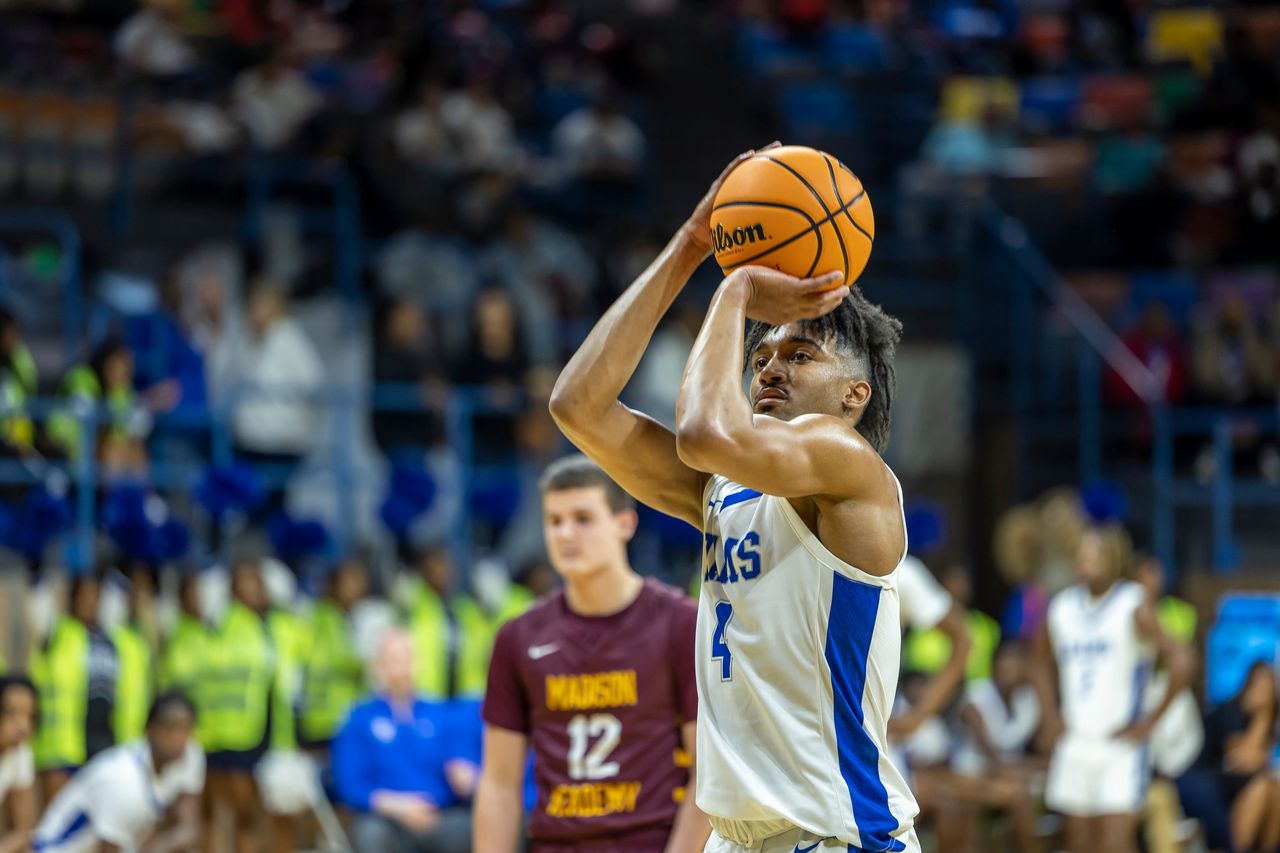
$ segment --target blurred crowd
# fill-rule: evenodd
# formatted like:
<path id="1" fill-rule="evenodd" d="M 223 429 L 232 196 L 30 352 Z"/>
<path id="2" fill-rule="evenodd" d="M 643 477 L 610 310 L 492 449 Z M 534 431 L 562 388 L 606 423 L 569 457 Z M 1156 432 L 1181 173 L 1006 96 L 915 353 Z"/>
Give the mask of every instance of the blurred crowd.
<path id="1" fill-rule="evenodd" d="M 1173 853 L 1186 850 L 1280 850 L 1280 827 L 1273 818 L 1280 803 L 1280 682 L 1277 678 L 1278 601 L 1274 594 L 1196 596 L 1196 605 L 1179 596 L 1158 559 L 1134 547 L 1122 524 L 1128 505 L 1121 494 L 1109 486 L 1062 488 L 1004 513 L 992 541 L 995 567 L 1010 590 L 1003 608 L 989 613 L 974 605 L 974 577 L 964 564 L 936 566 L 941 592 L 919 592 L 903 579 L 903 666 L 895 722 L 926 823 L 935 833 L 940 850 L 1046 850 L 1061 828 L 1060 817 L 1045 809 L 1046 780 L 1060 735 L 1059 709 L 1043 709 L 1039 678 L 1054 678 L 1053 695 L 1066 706 L 1070 682 L 1056 683 L 1054 655 L 1049 625 L 1050 603 L 1081 583 L 1100 586 L 1107 601 L 1126 581 L 1137 585 L 1151 604 L 1164 633 L 1194 654 L 1199 663 L 1193 688 L 1178 694 L 1144 743 L 1150 782 L 1140 807 L 1144 850 Z M 938 552 L 937 525 L 908 513 L 908 530 L 915 526 L 910 563 Z M 933 714 L 932 688 L 957 664 L 962 676 L 953 697 Z M 1159 669 L 1141 694 L 1141 709 L 1148 713 L 1160 703 L 1171 675 Z M 1100 537 L 1112 536 L 1117 545 L 1095 566 L 1086 549 Z M 1110 772 L 1129 773 L 1118 745 Z M 1078 784 L 1103 786 L 1103 780 L 1081 780 Z M 1101 714 L 1107 698 L 1095 697 Z"/>
<path id="2" fill-rule="evenodd" d="M 19 769 L 0 775 L 0 803 L 7 804 L 7 827 L 26 839 L 42 803 L 47 806 L 90 760 L 112 748 L 149 735 L 148 710 L 152 697 L 177 691 L 190 698 L 196 711 L 194 737 L 207 756 L 208 777 L 193 793 L 204 795 L 204 848 L 294 850 L 312 847 L 318 830 L 311 817 L 331 801 L 372 819 L 371 827 L 356 822 L 357 850 L 402 848 L 359 840 L 362 832 L 377 835 L 382 818 L 422 831 L 435 827 L 437 810 L 451 828 L 424 849 L 456 851 L 471 849 L 466 808 L 474 791 L 480 759 L 481 725 L 479 712 L 494 635 L 505 621 L 521 613 L 556 581 L 547 567 L 527 573 L 522 584 L 480 585 L 485 595 L 472 595 L 445 549 L 423 551 L 395 576 L 380 579 L 360 554 L 330 564 L 318 590 L 308 595 L 279 559 L 242 554 L 227 565 L 199 572 L 154 574 L 114 566 L 64 579 L 48 575 L 24 594 L 29 665 L 12 667 L 31 674 L 6 681 L 0 699 L 6 718 L 0 762 Z M 360 710 L 370 701 L 407 702 L 425 721 L 423 744 L 400 742 L 400 753 L 379 754 L 368 730 L 372 718 Z M 21 692 L 26 684 L 39 700 L 11 712 L 9 690 Z M 431 814 L 420 814 L 422 791 L 430 792 Z M 374 724 L 375 739 L 392 741 Z"/>
<path id="3" fill-rule="evenodd" d="M 883 172 L 907 199 L 938 198 L 973 206 L 990 197 L 1030 227 L 1030 236 L 1081 297 L 1117 330 L 1163 386 L 1170 403 L 1221 406 L 1275 405 L 1280 379 L 1280 303 L 1275 252 L 1280 226 L 1280 18 L 1273 4 L 1202 5 L 956 0 L 926 6 L 893 2 L 820 2 L 744 4 L 738 35 L 743 62 L 774 92 L 774 108 L 789 137 L 856 151 L 850 159 Z M 1137 396 L 1115 375 L 1110 400 L 1124 404 Z M 949 232 L 965 220 L 949 207 Z M 915 216 L 901 224 L 920 229 Z M 1268 453 L 1268 477 L 1276 476 Z"/>
<path id="4" fill-rule="evenodd" d="M 495 632 L 558 582 L 549 565 L 532 566 L 516 584 L 463 578 L 448 551 L 437 548 L 410 555 L 402 568 L 384 575 L 362 553 L 326 562 L 318 584 L 300 584 L 294 572 L 275 556 L 242 555 L 195 573 L 104 564 L 101 570 L 68 578 L 48 573 L 22 594 L 29 663 L 0 685 L 0 768 L 0 803 L 7 804 L 11 830 L 29 831 L 39 813 L 90 759 L 145 734 L 149 697 L 178 689 L 195 702 L 194 737 L 208 756 L 202 810 L 194 813 L 213 849 L 303 850 L 346 825 L 359 849 L 469 850 L 469 808 L 480 760 L 480 709 Z M 1154 853 L 1201 850 L 1270 851 L 1280 849 L 1274 817 L 1280 807 L 1280 686 L 1275 669 L 1280 641 L 1280 599 L 1272 595 L 1196 595 L 1194 605 L 1171 590 L 1159 560 L 1134 549 L 1122 525 L 1126 500 L 1111 486 L 1056 490 L 1004 514 L 992 545 L 996 570 L 1010 591 L 1003 607 L 988 612 L 974 604 L 974 576 L 964 564 L 942 562 L 942 527 L 926 508 L 909 507 L 910 567 L 902 567 L 904 636 L 901 684 L 890 733 L 922 805 L 922 825 L 941 850 L 1047 850 L 1063 829 L 1059 816 L 1043 806 L 1045 777 L 1056 739 L 1035 680 L 1048 668 L 1047 617 L 1054 597 L 1080 583 L 1133 584 L 1152 606 L 1164 631 L 1201 661 L 1192 689 L 1180 693 L 1149 737 L 1153 776 L 1141 810 L 1146 848 Z M 414 709 L 405 731 L 385 729 L 388 703 Z M 1108 531 L 1123 545 L 1094 560 L 1086 546 Z M 1143 695 L 1147 711 L 1158 703 L 1166 682 L 1158 673 Z M 428 839 L 419 847 L 396 847 L 396 826 Z M 340 808 L 332 830 L 330 802 Z"/>

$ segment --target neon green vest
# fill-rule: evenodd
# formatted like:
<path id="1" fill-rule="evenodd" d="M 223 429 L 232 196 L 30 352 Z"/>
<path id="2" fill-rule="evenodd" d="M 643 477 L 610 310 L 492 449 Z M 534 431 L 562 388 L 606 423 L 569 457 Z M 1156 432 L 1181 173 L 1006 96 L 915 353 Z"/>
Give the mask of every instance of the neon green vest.
<path id="1" fill-rule="evenodd" d="M 532 592 L 525 587 L 518 584 L 511 584 L 507 589 L 505 597 L 492 620 L 492 628 L 495 638 L 498 629 L 508 621 L 524 613 L 534 604 L 536 599 Z"/>
<path id="2" fill-rule="evenodd" d="M 96 404 L 103 396 L 103 390 L 97 376 L 89 366 L 81 365 L 70 369 L 62 382 L 62 395 L 71 400 L 86 405 Z M 80 423 L 73 410 L 60 409 L 49 414 L 46 424 L 46 431 L 50 439 L 61 445 L 72 459 L 79 453 Z M 109 393 L 105 398 L 108 422 L 105 426 L 109 434 L 126 435 L 129 416 L 136 402 L 136 394 L 130 389 L 119 389 Z"/>
<path id="3" fill-rule="evenodd" d="M 184 614 L 179 616 L 173 631 L 165 642 L 161 660 L 158 683 L 162 690 L 180 690 L 190 698 L 197 708 L 197 737 L 203 745 L 207 743 L 205 712 L 206 699 L 202 694 L 208 682 L 205 677 L 207 673 L 209 649 L 212 642 L 210 632 L 200 620 Z"/>
<path id="4" fill-rule="evenodd" d="M 971 610 L 966 615 L 966 623 L 972 642 L 972 647 L 966 663 L 966 681 L 990 677 L 995 649 L 999 645 L 1001 633 L 997 622 L 981 611 Z M 903 646 L 904 669 L 930 674 L 939 671 L 951 656 L 951 643 L 949 638 L 941 629 L 933 628 L 925 631 L 913 631 L 908 634 Z"/>
<path id="5" fill-rule="evenodd" d="M 417 596 L 417 601 L 410 615 L 409 627 L 415 653 L 415 680 L 417 688 L 428 697 L 434 699 L 449 699 L 448 670 L 449 657 L 448 640 L 448 621 L 444 603 L 432 589 L 424 585 Z M 455 663 L 455 692 L 457 696 L 478 697 L 482 695 L 486 687 L 488 664 L 493 642 L 493 629 L 483 611 L 473 599 L 463 595 L 457 595 L 450 599 L 450 607 L 457 621 L 458 645 Z"/>
<path id="6" fill-rule="evenodd" d="M 271 749 L 290 749 L 296 746 L 293 718 L 293 702 L 297 686 L 297 652 L 300 638 L 291 616 L 273 611 L 264 619 L 243 605 L 233 602 L 207 647 L 204 687 L 199 691 L 204 701 L 204 729 L 208 749 L 242 751 L 254 749 L 266 740 Z"/>
<path id="7" fill-rule="evenodd" d="M 355 648 L 346 614 L 331 601 L 323 600 L 316 604 L 309 625 L 309 647 L 305 653 L 299 726 L 302 737 L 311 742 L 328 741 L 335 735 L 351 706 L 367 692 L 364 665 Z"/>
<path id="8" fill-rule="evenodd" d="M 65 615 L 58 620 L 45 648 L 31 653 L 31 673 L 40 695 L 41 724 L 32 744 L 37 766 L 40 770 L 80 766 L 86 761 L 85 718 L 87 708 L 89 631 L 82 623 Z M 112 730 L 116 744 L 142 737 L 150 699 L 150 652 L 144 640 L 131 628 L 119 627 L 109 636 L 116 652 L 118 665 L 112 716 Z"/>
<path id="9" fill-rule="evenodd" d="M 30 448 L 34 442 L 35 428 L 26 411 L 27 399 L 36 393 L 38 376 L 34 360 L 26 346 L 20 342 L 11 354 L 8 367 L 0 372 L 0 412 L 4 413 L 0 421 L 0 432 L 9 444 L 17 448 Z"/>
<path id="10" fill-rule="evenodd" d="M 1161 598 L 1158 607 L 1158 621 L 1165 632 L 1185 645 L 1191 646 L 1195 641 L 1198 617 L 1195 606 L 1172 595 Z"/>

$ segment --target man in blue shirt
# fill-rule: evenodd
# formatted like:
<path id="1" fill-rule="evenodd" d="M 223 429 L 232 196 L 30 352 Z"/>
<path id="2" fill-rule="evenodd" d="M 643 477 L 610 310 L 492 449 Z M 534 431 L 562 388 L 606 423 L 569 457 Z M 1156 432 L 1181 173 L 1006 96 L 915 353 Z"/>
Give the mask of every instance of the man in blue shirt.
<path id="1" fill-rule="evenodd" d="M 472 797 L 478 777 L 478 760 L 468 728 L 461 709 L 423 700 L 414 690 L 412 646 L 407 634 L 395 629 L 382 638 L 374 668 L 379 686 L 378 694 L 353 707 L 333 746 L 334 779 L 339 799 L 359 813 L 355 828 L 355 847 L 361 853 L 465 853 L 470 849 L 471 813 L 465 802 Z"/>

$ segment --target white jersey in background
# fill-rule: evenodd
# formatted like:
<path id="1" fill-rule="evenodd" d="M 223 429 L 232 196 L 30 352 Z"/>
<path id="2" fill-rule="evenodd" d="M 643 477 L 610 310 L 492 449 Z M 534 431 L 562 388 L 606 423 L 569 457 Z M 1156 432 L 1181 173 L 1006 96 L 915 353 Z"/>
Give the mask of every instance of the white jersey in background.
<path id="1" fill-rule="evenodd" d="M 34 833 L 32 847 L 38 853 L 96 853 L 101 842 L 108 842 L 126 851 L 133 851 L 142 843 L 165 813 L 182 794 L 201 794 L 205 778 L 205 757 L 201 748 L 192 741 L 182 757 L 157 775 L 151 765 L 149 749 L 145 741 L 136 741 L 103 751 L 77 772 L 49 804 Z"/>
<path id="2" fill-rule="evenodd" d="M 1018 687 L 1012 694 L 1009 705 L 1006 704 L 994 682 L 988 679 L 978 679 L 965 686 L 963 705 L 974 709 L 989 741 L 1002 759 L 1012 761 L 1022 756 L 1040 724 L 1040 705 L 1034 689 L 1029 686 Z M 957 773 L 980 776 L 988 770 L 988 759 L 977 738 L 968 726 L 963 726 L 958 746 L 951 758 L 951 767 Z"/>
<path id="3" fill-rule="evenodd" d="M 778 834 L 779 844 L 795 835 L 797 847 L 815 839 L 824 850 L 919 851 L 912 825 L 918 808 L 902 776 L 886 756 L 886 729 L 897 685 L 901 640 L 896 572 L 881 578 L 848 565 L 829 553 L 785 499 L 765 495 L 714 475 L 705 491 L 703 580 L 697 627 L 696 659 L 699 700 L 697 754 L 697 803 L 709 816 L 718 836 L 711 844 L 727 850 L 724 839 L 746 847 Z"/>
<path id="4" fill-rule="evenodd" d="M 1143 711 L 1143 698 L 1154 658 L 1154 648 L 1139 635 L 1135 613 L 1147 596 L 1139 584 L 1123 580 L 1095 600 L 1083 585 L 1068 587 L 1053 598 L 1048 608 L 1047 627 L 1059 674 L 1059 694 L 1066 732 L 1053 751 L 1046 791 L 1047 805 L 1067 815 L 1086 817 L 1137 812 L 1141 807 L 1150 775 L 1146 745 L 1115 739 L 1117 733 L 1139 719 Z"/>
<path id="5" fill-rule="evenodd" d="M 926 631 L 936 627 L 951 609 L 952 597 L 938 582 L 924 563 L 914 556 L 906 555 L 895 572 L 901 606 L 901 622 L 904 629 Z"/>
<path id="6" fill-rule="evenodd" d="M 1136 611 L 1146 597 L 1145 589 L 1134 582 L 1120 581 L 1101 597 L 1094 599 L 1083 585 L 1068 587 L 1053 598 L 1048 609 L 1048 630 L 1059 673 L 1059 690 L 1063 718 L 1068 733 L 1107 737 L 1133 723 L 1141 712 L 1143 697 L 1154 656 L 1152 647 L 1140 637 L 1136 623 Z"/>

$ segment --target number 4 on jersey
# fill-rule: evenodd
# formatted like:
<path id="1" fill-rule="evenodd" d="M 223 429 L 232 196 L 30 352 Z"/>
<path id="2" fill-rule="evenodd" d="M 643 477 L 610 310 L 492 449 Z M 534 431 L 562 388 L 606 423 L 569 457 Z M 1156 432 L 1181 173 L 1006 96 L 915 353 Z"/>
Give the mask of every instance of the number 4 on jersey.
<path id="1" fill-rule="evenodd" d="M 725 640 L 725 633 L 733 614 L 733 605 L 725 600 L 715 604 L 716 625 L 712 638 L 711 645 L 712 659 L 720 661 L 721 669 L 721 681 L 727 681 L 732 679 L 732 654 Z"/>

